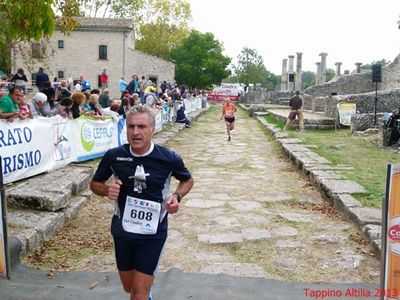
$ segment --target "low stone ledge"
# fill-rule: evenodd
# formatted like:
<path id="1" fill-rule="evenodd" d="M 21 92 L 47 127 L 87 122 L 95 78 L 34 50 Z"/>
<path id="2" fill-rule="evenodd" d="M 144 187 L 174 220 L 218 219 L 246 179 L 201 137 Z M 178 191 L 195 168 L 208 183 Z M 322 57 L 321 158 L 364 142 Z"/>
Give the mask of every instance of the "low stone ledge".
<path id="1" fill-rule="evenodd" d="M 381 225 L 367 224 L 362 229 L 364 233 L 368 236 L 370 240 L 378 240 L 382 238 L 382 229 Z"/>
<path id="2" fill-rule="evenodd" d="M 65 218 L 68 219 L 73 219 L 77 214 L 83 205 L 86 203 L 87 199 L 86 197 L 74 197 L 73 199 L 72 197 L 71 203 L 64 211 Z"/>
<path id="3" fill-rule="evenodd" d="M 36 187 L 36 189 L 30 185 L 20 185 L 15 188 L 6 191 L 6 198 L 8 203 L 11 207 L 20 208 L 24 208 L 40 210 L 45 211 L 50 211 L 54 212 L 66 207 L 71 199 L 71 190 L 61 189 L 55 190 L 57 191 L 45 190 L 43 187 L 41 188 Z"/>
<path id="4" fill-rule="evenodd" d="M 325 179 L 320 181 L 319 184 L 325 193 L 333 198 L 335 194 L 345 194 L 364 193 L 366 192 L 365 188 L 353 181 L 349 180 L 337 180 Z"/>
<path id="5" fill-rule="evenodd" d="M 349 208 L 349 215 L 354 222 L 358 224 L 361 229 L 364 225 L 371 224 L 379 225 L 381 224 L 381 220 L 382 212 L 380 209 L 365 207 L 352 207 L 354 208 Z"/>
<path id="6" fill-rule="evenodd" d="M 362 207 L 361 203 L 355 199 L 349 194 L 335 194 L 333 197 L 333 207 L 339 211 L 342 211 L 348 217 L 350 213 L 349 209 L 351 208 L 355 208 Z"/>

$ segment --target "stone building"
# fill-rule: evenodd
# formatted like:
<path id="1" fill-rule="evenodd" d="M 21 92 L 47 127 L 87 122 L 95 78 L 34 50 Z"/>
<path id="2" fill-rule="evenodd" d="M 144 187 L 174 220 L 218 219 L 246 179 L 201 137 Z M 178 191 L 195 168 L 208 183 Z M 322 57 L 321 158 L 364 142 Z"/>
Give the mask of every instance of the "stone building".
<path id="1" fill-rule="evenodd" d="M 132 31 L 132 20 L 124 19 L 98 18 L 90 18 L 76 17 L 79 24 L 74 30 L 65 35 L 57 28 L 47 43 L 25 43 L 24 47 L 31 52 L 33 60 L 29 68 L 18 51 L 14 50 L 12 55 L 13 61 L 13 74 L 21 66 L 29 78 L 34 78 L 34 74 L 41 65 L 52 81 L 55 76 L 60 80 L 64 79 L 76 81 L 82 76 L 91 83 L 92 88 L 100 87 L 99 77 L 103 68 L 107 68 L 108 78 L 108 84 L 113 98 L 119 98 L 120 94 L 118 84 L 122 76 L 128 83 L 133 74 L 149 78 L 158 85 L 163 81 L 173 81 L 175 74 L 175 64 L 134 49 L 134 43 Z M 50 48 L 45 52 L 53 54 L 45 58 L 41 52 L 45 47 Z"/>

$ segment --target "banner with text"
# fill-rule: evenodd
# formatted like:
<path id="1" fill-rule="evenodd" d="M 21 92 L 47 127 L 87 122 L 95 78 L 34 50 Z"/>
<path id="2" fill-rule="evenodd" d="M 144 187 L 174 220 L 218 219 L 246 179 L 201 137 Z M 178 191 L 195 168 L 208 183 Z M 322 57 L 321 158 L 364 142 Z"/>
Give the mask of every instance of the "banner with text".
<path id="1" fill-rule="evenodd" d="M 399 299 L 400 291 L 400 164 L 389 165 L 388 170 L 388 174 L 386 196 L 386 202 L 384 205 L 384 220 L 383 221 L 385 233 L 384 242 L 382 249 L 387 250 L 382 254 L 384 260 L 381 265 L 384 265 L 383 278 L 383 290 L 385 292 L 382 299 Z"/>

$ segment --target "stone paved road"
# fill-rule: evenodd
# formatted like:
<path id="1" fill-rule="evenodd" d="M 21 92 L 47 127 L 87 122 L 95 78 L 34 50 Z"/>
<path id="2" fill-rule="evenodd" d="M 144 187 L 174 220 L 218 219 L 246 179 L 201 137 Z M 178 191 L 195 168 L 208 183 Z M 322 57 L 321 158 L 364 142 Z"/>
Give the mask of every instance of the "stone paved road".
<path id="1" fill-rule="evenodd" d="M 195 180 L 195 185 L 192 191 L 183 201 L 180 212 L 174 216 L 170 216 L 170 233 L 160 266 L 161 272 L 176 267 L 188 272 L 195 272 L 269 278 L 307 282 L 379 282 L 379 262 L 372 254 L 372 250 L 362 239 L 357 229 L 351 224 L 340 218 L 326 203 L 318 191 L 299 175 L 289 161 L 285 158 L 272 140 L 262 129 L 255 119 L 249 118 L 242 110 L 239 113 L 231 142 L 228 142 L 223 121 L 219 121 L 220 111 L 214 107 L 188 129 L 183 131 L 166 145 L 181 154 L 192 173 Z"/>

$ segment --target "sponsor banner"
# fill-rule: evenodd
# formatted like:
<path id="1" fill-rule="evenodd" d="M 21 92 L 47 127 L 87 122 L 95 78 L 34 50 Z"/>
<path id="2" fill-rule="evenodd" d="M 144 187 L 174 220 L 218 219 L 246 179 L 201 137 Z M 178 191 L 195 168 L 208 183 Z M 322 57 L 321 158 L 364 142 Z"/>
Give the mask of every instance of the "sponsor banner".
<path id="1" fill-rule="evenodd" d="M 74 160 L 69 136 L 66 127 L 67 121 L 59 116 L 51 118 L 39 118 L 32 120 L 14 120 L 14 122 L 0 121 L 0 147 L 2 155 L 2 171 L 4 178 L 4 183 L 12 182 L 17 180 L 35 175 L 52 169 L 66 165 Z"/>
<path id="2" fill-rule="evenodd" d="M 384 292 L 381 296 L 381 299 L 399 299 L 400 291 L 400 164 L 389 165 L 387 182 L 386 197 L 383 207 L 383 221 L 382 219 L 384 237 L 382 247 L 383 252 L 382 259 L 383 257 L 382 265 L 384 268 L 382 272 L 383 276 L 382 275 L 381 287 Z"/>
<path id="3" fill-rule="evenodd" d="M 356 112 L 356 103 L 338 103 L 337 105 L 339 117 L 339 123 L 345 126 L 350 126 L 351 124 L 351 116 L 355 114 Z"/>
<path id="4" fill-rule="evenodd" d="M 9 265 L 10 260 L 8 248 L 8 236 L 7 232 L 6 209 L 6 204 L 3 183 L 3 178 L 1 173 L 0 176 L 0 277 L 5 277 L 10 278 L 9 273 L 10 267 L 10 263 Z M 1 166 L 1 158 L 0 160 L 0 168 Z"/>
<path id="5" fill-rule="evenodd" d="M 109 149 L 115 147 L 118 142 L 118 132 L 117 123 L 113 122 L 112 117 L 108 117 L 104 120 L 95 119 L 87 116 L 82 116 L 72 122 L 67 122 L 68 129 L 67 130 L 71 136 L 71 141 L 76 157 L 76 161 L 83 161 L 100 157 Z"/>

